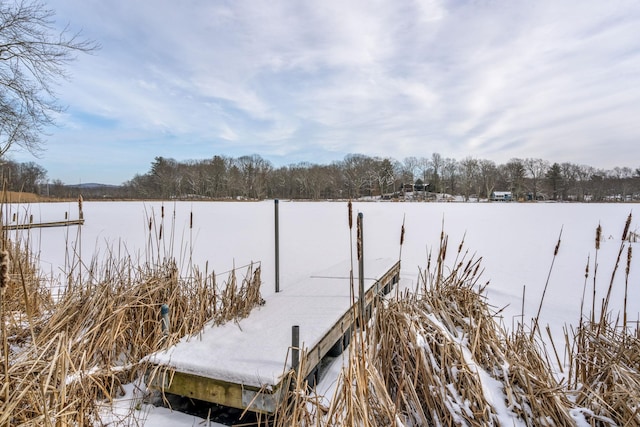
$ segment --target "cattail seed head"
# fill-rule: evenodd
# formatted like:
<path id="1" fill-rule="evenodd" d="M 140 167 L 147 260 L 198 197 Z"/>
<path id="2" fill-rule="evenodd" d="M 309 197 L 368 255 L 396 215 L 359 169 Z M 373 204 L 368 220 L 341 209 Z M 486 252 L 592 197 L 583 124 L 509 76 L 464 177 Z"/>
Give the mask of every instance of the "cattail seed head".
<path id="1" fill-rule="evenodd" d="M 587 263 L 585 270 L 585 278 L 588 278 L 589 274 L 589 266 Z"/>
<path id="2" fill-rule="evenodd" d="M 190 223 L 189 228 L 192 229 L 193 227 L 193 213 L 191 210 L 190 215 Z"/>
<path id="3" fill-rule="evenodd" d="M 79 219 L 82 220 L 84 219 L 83 214 L 83 200 L 82 195 L 79 195 L 78 200 L 79 215 Z"/>
<path id="4" fill-rule="evenodd" d="M 626 273 L 627 277 L 629 275 L 631 262 L 632 256 L 632 246 L 629 246 L 628 249 L 627 254 Z"/>
<path id="5" fill-rule="evenodd" d="M 598 250 L 600 249 L 600 245 L 602 233 L 602 228 L 600 224 L 599 224 L 596 230 L 596 235 L 595 244 L 596 250 Z"/>
<path id="6" fill-rule="evenodd" d="M 152 218 L 149 218 L 149 221 L 148 226 L 150 232 L 152 229 Z"/>
<path id="7" fill-rule="evenodd" d="M 404 223 L 401 228 L 400 245 L 402 246 L 404 242 L 405 230 L 405 228 Z"/>
<path id="8" fill-rule="evenodd" d="M 164 218 L 165 213 L 164 209 L 164 205 L 161 205 L 161 218 Z"/>
<path id="9" fill-rule="evenodd" d="M 623 241 L 627 239 L 627 236 L 629 229 L 632 217 L 632 214 L 630 213 L 626 221 L 624 229 L 622 236 L 622 239 Z"/>
<path id="10" fill-rule="evenodd" d="M 159 233 L 159 238 L 157 239 L 162 240 L 163 228 L 162 224 L 160 224 Z"/>
<path id="11" fill-rule="evenodd" d="M 9 273 L 9 252 L 3 249 L 0 253 L 0 289 L 4 288 L 8 285 L 10 280 Z"/>
<path id="12" fill-rule="evenodd" d="M 588 278 L 589 272 L 589 261 L 590 261 L 588 257 L 585 269 L 585 278 Z"/>
<path id="13" fill-rule="evenodd" d="M 561 241 L 559 238 L 558 241 L 555 247 L 554 252 L 554 256 L 557 256 L 561 242 Z"/>
<path id="14" fill-rule="evenodd" d="M 348 219 L 349 229 L 351 230 L 353 227 L 353 221 L 352 216 L 353 218 L 352 211 L 352 202 L 353 201 L 349 200 L 348 205 Z"/>

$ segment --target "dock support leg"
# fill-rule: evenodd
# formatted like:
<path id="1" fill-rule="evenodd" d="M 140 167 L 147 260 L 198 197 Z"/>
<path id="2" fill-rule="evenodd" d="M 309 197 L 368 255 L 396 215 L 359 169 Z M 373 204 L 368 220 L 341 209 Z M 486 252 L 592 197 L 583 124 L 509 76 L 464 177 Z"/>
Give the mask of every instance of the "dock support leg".
<path id="1" fill-rule="evenodd" d="M 365 320 L 365 302 L 364 277 L 364 259 L 363 236 L 363 213 L 359 212 L 357 219 L 357 243 L 359 267 L 358 277 L 359 285 L 359 309 L 360 325 L 364 328 Z"/>
<path id="2" fill-rule="evenodd" d="M 300 347 L 299 336 L 299 326 L 295 324 L 292 328 L 292 369 L 297 372 L 299 366 L 300 358 L 300 350 L 299 345 Z"/>
<path id="3" fill-rule="evenodd" d="M 165 336 L 169 335 L 170 330 L 169 317 L 169 307 L 166 303 L 161 306 L 161 322 L 162 332 Z"/>

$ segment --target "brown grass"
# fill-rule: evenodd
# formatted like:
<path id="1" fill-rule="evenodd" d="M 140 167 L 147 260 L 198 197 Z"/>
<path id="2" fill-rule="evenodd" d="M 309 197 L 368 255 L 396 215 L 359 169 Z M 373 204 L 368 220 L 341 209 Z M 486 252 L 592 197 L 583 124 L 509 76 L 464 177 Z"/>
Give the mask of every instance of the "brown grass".
<path id="1" fill-rule="evenodd" d="M 262 302 L 260 295 L 260 265 L 256 264 L 234 269 L 226 281 L 219 283 L 215 274 L 189 267 L 191 275 L 182 278 L 174 260 L 166 258 L 157 263 L 135 264 L 129 256 L 115 258 L 111 252 L 109 258 L 101 262 L 94 260 L 86 265 L 86 271 L 78 271 L 76 266 L 85 264 L 73 262 L 74 268 L 66 278 L 68 282 L 63 294 L 56 302 L 51 299 L 49 285 L 40 278 L 32 257 L 25 249 L 5 239 L 4 244 L 11 254 L 11 281 L 1 290 L 2 348 L 2 367 L 0 371 L 0 425 L 93 425 L 98 421 L 98 403 L 122 395 L 122 385 L 141 377 L 146 368 L 139 363 L 143 357 L 175 342 L 181 337 L 198 333 L 206 322 L 222 323 L 248 314 L 252 307 Z M 171 328 L 168 335 L 163 334 L 159 310 L 162 304 L 169 304 Z"/>
<path id="2" fill-rule="evenodd" d="M 576 426 L 578 421 L 595 426 L 640 426 L 640 334 L 638 329 L 616 327 L 610 320 L 582 323 L 575 334 L 568 382 L 558 380 L 540 336 L 520 325 L 508 335 L 493 318 L 496 314 L 483 298 L 484 285 L 480 285 L 480 260 L 467 259 L 467 253 L 459 246 L 451 267 L 446 264 L 448 239 L 443 232 L 436 262 L 423 273 L 416 292 L 399 295 L 387 301 L 379 301 L 365 338 L 363 331 L 354 331 L 348 357 L 331 401 L 308 393 L 303 379 L 298 379 L 276 416 L 276 426 L 329 426 L 346 425 L 369 426 L 406 425 L 453 426 L 498 426 L 519 423 L 530 426 Z M 485 392 L 491 383 L 498 394 L 491 396 Z"/>
<path id="3" fill-rule="evenodd" d="M 609 297 L 601 304 L 602 314 L 586 314 L 571 336 L 567 333 L 569 369 L 565 381 L 559 381 L 536 326 L 529 332 L 521 323 L 511 334 L 504 331 L 496 320 L 497 313 L 485 300 L 480 259 L 471 258 L 460 243 L 455 251 L 448 250 L 448 237 L 442 232 L 437 255 L 430 257 L 414 291 L 376 302 L 368 328 L 354 330 L 348 355 L 344 355 L 344 366 L 331 400 L 310 392 L 304 378 L 290 371 L 290 384 L 275 415 L 258 423 L 275 426 L 387 426 L 391 425 L 468 426 L 498 426 L 516 423 L 532 426 L 576 426 L 578 420 L 593 426 L 640 426 L 640 335 L 638 324 L 613 317 L 608 309 Z M 128 256 L 91 262 L 83 276 L 74 271 L 63 296 L 54 302 L 37 273 L 36 262 L 24 246 L 17 246 L 5 239 L 3 244 L 10 256 L 9 282 L 0 288 L 2 329 L 2 361 L 0 369 L 0 425 L 92 425 L 100 422 L 97 412 L 98 402 L 119 397 L 125 384 L 139 378 L 146 368 L 138 363 L 145 355 L 176 342 L 182 336 L 197 334 L 208 321 L 219 324 L 246 315 L 261 302 L 259 264 L 230 271 L 226 282 L 218 283 L 216 275 L 190 267 L 184 278 L 173 260 L 161 256 L 162 245 L 150 238 L 150 256 L 139 266 Z M 160 305 L 170 305 L 170 332 L 166 336 L 161 329 Z M 164 211 L 160 222 L 150 228 L 158 241 L 162 239 Z M 632 267 L 632 252 L 626 251 L 625 278 Z M 616 261 L 606 296 L 610 295 L 618 265 Z M 631 242 L 622 239 L 619 258 Z M 308 361 L 302 356 L 300 373 Z M 586 266 L 585 289 L 590 271 Z M 133 414 L 123 424 L 132 423 Z"/>

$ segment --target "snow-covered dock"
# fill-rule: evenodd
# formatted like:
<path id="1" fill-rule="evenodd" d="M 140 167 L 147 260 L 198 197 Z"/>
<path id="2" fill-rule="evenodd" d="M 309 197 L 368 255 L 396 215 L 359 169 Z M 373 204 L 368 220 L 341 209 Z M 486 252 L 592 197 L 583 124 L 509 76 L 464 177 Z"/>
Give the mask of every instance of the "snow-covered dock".
<path id="1" fill-rule="evenodd" d="M 353 321 L 351 298 L 350 263 L 345 262 L 285 287 L 279 292 L 265 297 L 265 304 L 254 309 L 247 318 L 218 326 L 208 325 L 198 335 L 184 338 L 170 349 L 151 354 L 147 360 L 160 369 L 149 370 L 148 386 L 167 392 L 232 407 L 262 412 L 274 412 L 284 376 L 292 369 L 292 326 L 298 326 L 300 347 L 306 350 L 307 359 L 302 374 L 313 382 L 324 357 L 331 352 L 341 351 L 350 338 Z M 369 308 L 377 295 L 389 293 L 399 279 L 400 261 L 388 259 L 371 259 L 364 262 L 365 306 Z M 358 268 L 354 270 L 355 310 L 358 306 Z"/>

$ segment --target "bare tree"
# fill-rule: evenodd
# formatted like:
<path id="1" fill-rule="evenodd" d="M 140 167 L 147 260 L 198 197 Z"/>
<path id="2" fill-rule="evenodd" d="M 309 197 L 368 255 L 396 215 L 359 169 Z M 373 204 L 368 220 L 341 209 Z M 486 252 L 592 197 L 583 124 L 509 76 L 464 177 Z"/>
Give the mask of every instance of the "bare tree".
<path id="1" fill-rule="evenodd" d="M 574 174 L 575 174 L 578 187 L 578 201 L 585 201 L 589 192 L 590 188 L 590 182 L 593 176 L 595 176 L 596 172 L 594 168 L 590 166 L 586 165 L 574 165 Z"/>
<path id="2" fill-rule="evenodd" d="M 403 174 L 409 181 L 404 183 L 414 183 L 416 171 L 418 170 L 419 160 L 415 156 L 411 156 L 407 157 L 403 160 Z"/>
<path id="3" fill-rule="evenodd" d="M 8 190 L 13 191 L 21 191 L 34 193 L 38 192 L 40 186 L 46 182 L 47 172 L 43 167 L 33 162 L 20 163 L 16 163 L 12 161 L 5 161 L 0 164 L 0 175 Z"/>
<path id="4" fill-rule="evenodd" d="M 526 158 L 523 163 L 526 170 L 528 172 L 531 184 L 532 196 L 533 200 L 537 200 L 538 195 L 538 191 L 540 187 L 540 182 L 544 177 L 546 173 L 549 168 L 549 162 L 545 160 L 537 158 Z"/>
<path id="5" fill-rule="evenodd" d="M 370 186 L 373 181 L 373 177 L 369 173 L 371 170 L 372 159 L 370 157 L 360 154 L 347 154 L 342 163 L 342 167 L 343 173 L 346 179 L 348 193 L 348 197 L 353 197 L 357 198 L 369 194 Z M 368 184 L 369 188 L 366 188 Z"/>
<path id="6" fill-rule="evenodd" d="M 498 177 L 498 169 L 495 163 L 491 160 L 483 159 L 479 159 L 479 168 L 480 176 L 485 193 L 485 197 L 490 200 L 491 194 L 495 188 Z"/>
<path id="7" fill-rule="evenodd" d="M 480 181 L 480 167 L 477 159 L 471 157 L 467 157 L 458 162 L 460 175 L 462 182 L 465 201 L 468 201 L 474 189 L 477 189 L 477 186 Z M 476 197 L 480 196 L 477 193 Z"/>
<path id="8" fill-rule="evenodd" d="M 245 197 L 257 199 L 261 199 L 266 196 L 267 184 L 267 176 L 272 171 L 273 167 L 271 163 L 256 154 L 248 156 L 243 156 L 236 159 L 235 163 L 242 175 L 242 192 Z"/>
<path id="9" fill-rule="evenodd" d="M 53 18 L 55 14 L 39 1 L 27 1 L 19 0 L 15 2 L 0 2 L 0 156 L 4 155 L 14 144 L 22 147 L 36 155 L 42 148 L 42 135 L 44 127 L 53 123 L 52 115 L 63 110 L 53 90 L 53 85 L 61 79 L 67 78 L 65 66 L 75 59 L 75 54 L 79 52 L 91 52 L 99 47 L 95 42 L 82 40 L 79 33 L 69 33 L 68 28 L 61 31 L 55 30 Z"/>
<path id="10" fill-rule="evenodd" d="M 418 167 L 420 172 L 420 176 L 419 177 L 423 182 L 424 184 L 428 184 L 430 180 L 431 170 L 431 162 L 429 158 L 425 157 L 420 157 L 418 160 Z"/>
<path id="11" fill-rule="evenodd" d="M 393 160 L 389 158 L 382 159 L 375 159 L 374 168 L 374 175 L 376 179 L 376 183 L 380 192 L 381 196 L 389 192 L 389 187 L 393 190 L 394 177 L 395 177 L 393 164 Z"/>
<path id="12" fill-rule="evenodd" d="M 431 159 L 431 164 L 433 171 L 433 173 L 431 185 L 432 191 L 437 193 L 441 192 L 441 170 L 443 166 L 444 161 L 442 157 L 438 152 L 433 152 Z"/>
<path id="13" fill-rule="evenodd" d="M 443 180 L 445 183 L 445 191 L 452 195 L 456 192 L 457 188 L 456 188 L 458 176 L 457 170 L 458 168 L 458 161 L 454 158 L 446 158 L 443 160 L 442 171 Z"/>
<path id="14" fill-rule="evenodd" d="M 563 162 L 560 166 L 562 179 L 564 183 L 561 196 L 563 200 L 578 200 L 577 188 L 576 187 L 577 176 L 575 172 L 577 165 L 567 162 Z"/>

